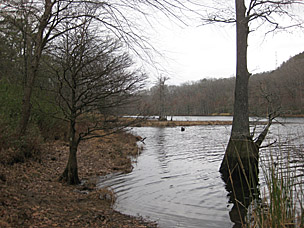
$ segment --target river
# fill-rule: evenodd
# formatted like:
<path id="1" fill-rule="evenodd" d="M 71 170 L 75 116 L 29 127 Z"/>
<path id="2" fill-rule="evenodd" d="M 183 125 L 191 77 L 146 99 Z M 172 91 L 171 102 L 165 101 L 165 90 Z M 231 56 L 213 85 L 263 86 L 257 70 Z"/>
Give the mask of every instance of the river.
<path id="1" fill-rule="evenodd" d="M 221 163 L 231 130 L 231 126 L 188 126 L 185 131 L 181 131 L 180 127 L 162 128 L 149 127 L 133 128 L 131 132 L 146 138 L 142 153 L 134 162 L 134 168 L 132 172 L 127 174 L 116 174 L 100 178 L 99 187 L 112 187 L 118 199 L 114 206 L 116 210 L 126 214 L 144 217 L 157 222 L 161 228 L 182 227 L 186 228 L 217 227 L 232 227 L 234 223 L 230 221 L 229 215 L 232 205 L 228 200 L 225 185 L 218 170 Z M 281 145 L 294 145 L 298 148 L 303 148 L 304 138 L 304 119 L 290 120 L 293 124 L 279 125 L 273 125 L 266 141 L 270 141 L 279 137 Z"/>

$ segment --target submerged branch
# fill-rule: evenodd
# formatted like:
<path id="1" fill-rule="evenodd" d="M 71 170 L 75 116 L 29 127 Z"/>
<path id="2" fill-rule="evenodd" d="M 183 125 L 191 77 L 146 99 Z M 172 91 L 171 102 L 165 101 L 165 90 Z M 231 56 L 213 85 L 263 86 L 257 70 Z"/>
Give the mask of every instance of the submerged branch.
<path id="1" fill-rule="evenodd" d="M 264 146 L 259 146 L 260 150 L 262 148 L 266 148 L 271 146 L 275 144 L 276 142 L 277 144 L 277 140 L 274 140 L 274 141 Z"/>

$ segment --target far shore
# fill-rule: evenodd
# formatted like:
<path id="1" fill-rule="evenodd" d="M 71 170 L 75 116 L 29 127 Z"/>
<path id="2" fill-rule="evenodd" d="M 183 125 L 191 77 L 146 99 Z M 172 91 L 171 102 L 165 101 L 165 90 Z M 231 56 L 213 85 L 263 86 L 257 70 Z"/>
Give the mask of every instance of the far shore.
<path id="1" fill-rule="evenodd" d="M 232 121 L 168 121 L 150 120 L 146 120 L 138 122 L 133 126 L 137 127 L 167 127 L 186 126 L 190 126 L 209 125 L 231 125 L 232 123 Z"/>
<path id="2" fill-rule="evenodd" d="M 230 120 L 206 120 L 200 121 L 194 120 L 196 121 L 190 120 L 165 120 L 161 121 L 155 118 L 151 119 L 140 119 L 131 126 L 136 127 L 175 127 L 179 126 L 181 127 L 186 126 L 215 125 L 232 125 L 232 121 Z M 267 121 L 250 121 L 250 124 L 255 125 L 263 125 L 267 124 Z M 304 116 L 304 115 L 292 115 L 288 116 L 282 116 L 282 118 L 303 118 Z M 130 119 L 130 117 L 125 117 L 126 120 Z M 277 122 L 273 122 L 274 125 Z M 220 116 L 225 116 L 223 115 L 217 115 Z"/>

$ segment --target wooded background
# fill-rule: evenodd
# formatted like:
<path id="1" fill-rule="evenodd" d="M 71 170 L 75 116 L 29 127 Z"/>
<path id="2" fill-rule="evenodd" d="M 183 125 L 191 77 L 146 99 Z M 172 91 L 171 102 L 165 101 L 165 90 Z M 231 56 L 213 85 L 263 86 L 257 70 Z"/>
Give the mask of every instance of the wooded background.
<path id="1" fill-rule="evenodd" d="M 304 53 L 300 53 L 282 64 L 274 71 L 258 73 L 251 76 L 249 86 L 249 105 L 250 115 L 255 116 L 266 116 L 270 110 L 279 110 L 282 115 L 304 115 Z M 176 86 L 166 85 L 164 94 L 165 98 L 166 115 L 203 115 L 226 114 L 233 114 L 234 89 L 235 83 L 235 77 L 230 78 L 210 79 L 202 79 L 198 81 L 191 82 Z M 142 94 L 142 106 L 148 109 L 150 115 L 158 115 L 160 102 L 159 95 L 159 84 L 157 83 L 152 88 L 145 90 Z M 141 113 L 140 111 L 130 110 L 129 114 Z"/>

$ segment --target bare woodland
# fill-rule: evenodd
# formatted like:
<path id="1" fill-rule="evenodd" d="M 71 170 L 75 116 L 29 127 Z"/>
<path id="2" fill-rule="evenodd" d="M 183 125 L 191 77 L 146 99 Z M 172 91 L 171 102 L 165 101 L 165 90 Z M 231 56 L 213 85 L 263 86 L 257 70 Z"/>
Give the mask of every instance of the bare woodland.
<path id="1" fill-rule="evenodd" d="M 287 61 L 281 64 L 278 68 L 273 71 L 260 73 L 252 75 L 250 79 L 249 90 L 249 116 L 265 117 L 270 112 L 269 108 L 273 110 L 280 110 L 281 116 L 295 116 L 304 114 L 303 105 L 304 100 L 303 95 L 304 86 L 303 70 L 304 56 L 302 52 Z M 204 79 L 175 86 L 170 85 L 166 85 L 166 90 L 165 94 L 166 100 L 166 116 L 177 115 L 233 115 L 234 82 L 236 78 L 232 77 L 231 78 L 215 79 Z M 158 88 L 157 85 L 142 93 L 142 105 L 149 106 L 149 115 L 158 115 Z M 130 110 L 130 113 L 136 113 L 136 110 Z"/>
<path id="2" fill-rule="evenodd" d="M 98 226 L 108 223 L 114 227 L 112 217 L 122 218 L 120 214 L 112 215 L 112 208 L 101 212 L 94 200 L 85 199 L 91 215 L 83 211 L 77 217 L 65 220 L 60 213 L 67 209 L 60 200 L 55 202 L 50 195 L 56 193 L 57 198 L 63 197 L 67 199 L 69 210 L 78 209 L 77 193 L 68 192 L 65 196 L 59 189 L 69 190 L 58 182 L 58 179 L 70 185 L 78 185 L 81 180 L 78 175 L 77 154 L 82 143 L 91 139 L 95 140 L 94 153 L 86 148 L 89 144 L 83 144 L 81 156 L 81 170 L 90 170 L 85 164 L 87 160 L 92 164 L 102 158 L 99 164 L 112 168 L 104 168 L 102 174 L 119 170 L 131 171 L 132 167 L 129 155 L 124 153 L 123 147 L 130 146 L 133 155 L 138 153 L 135 141 L 141 138 L 130 138 L 121 131 L 130 125 L 130 121 L 121 121 L 123 115 L 158 115 L 160 120 L 165 120 L 167 116 L 182 115 L 233 115 L 231 135 L 220 169 L 224 175 L 231 177 L 235 175 L 251 176 L 246 187 L 256 187 L 258 170 L 259 149 L 274 118 L 278 116 L 304 116 L 304 52 L 300 53 L 284 63 L 275 70 L 252 75 L 247 68 L 248 35 L 262 28 L 265 34 L 292 29 L 303 29 L 303 21 L 293 12 L 300 11 L 304 2 L 295 0 L 283 0 L 275 1 L 261 0 L 209 1 L 179 1 L 97 0 L 80 1 L 74 0 L 3 0 L 0 5 L 0 178 L 3 195 L 0 200 L 4 209 L 0 219 L 0 226 L 8 227 L 29 224 L 45 225 L 49 227 L 63 224 L 73 226 L 75 221 L 79 224 Z M 153 58 L 157 52 L 144 32 L 140 22 L 145 21 L 145 25 L 152 25 L 149 19 L 158 13 L 178 24 L 186 26 L 192 23 L 190 15 L 199 19 L 201 27 L 219 23 L 236 25 L 236 68 L 235 77 L 222 79 L 203 79 L 208 76 L 202 73 L 202 80 L 195 82 L 191 82 L 178 86 L 167 86 L 168 76 L 159 76 L 156 85 L 149 89 L 144 89 L 145 81 L 150 75 L 135 59 L 148 63 L 156 69 L 158 65 Z M 254 137 L 249 127 L 249 116 L 259 116 L 268 118 L 268 123 L 260 135 Z M 56 215 L 45 224 L 44 217 L 50 209 L 49 204 L 54 202 L 58 210 L 52 211 Z M 124 140 L 112 134 L 119 132 L 127 141 L 123 146 L 118 143 Z M 44 194 L 47 200 L 40 211 L 41 201 L 39 197 Z M 133 219 L 126 221 L 129 227 L 136 227 L 129 223 L 143 224 Z M 51 182 L 55 187 L 49 192 L 45 191 Z M 28 186 L 35 190 L 35 194 L 26 190 Z M 51 148 L 52 153 L 47 153 L 44 147 Z M 20 164 L 15 174 L 13 171 L 16 164 Z M 20 182 L 21 188 L 15 187 L 15 182 Z M 29 215 L 38 215 L 36 220 Z M 108 136 L 104 141 L 97 141 Z M 202 10 L 196 12 L 197 6 Z M 144 222 L 146 228 L 150 226 Z M 36 169 L 40 170 L 38 175 Z"/>
<path id="3" fill-rule="evenodd" d="M 144 37 L 140 35 L 135 18 L 130 19 L 127 15 L 133 15 L 132 12 L 144 18 L 149 15 L 143 10 L 149 7 L 166 15 L 173 14 L 174 8 L 181 9 L 182 3 L 171 4 L 165 2 L 158 2 L 96 1 L 53 0 L 39 1 L 5 1 L 0 4 L 1 9 L 0 20 L 1 58 L 1 77 L 3 113 L 8 106 L 12 106 L 9 114 L 3 118 L 4 125 L 11 130 L 6 134 L 9 139 L 14 134 L 18 141 L 26 143 L 28 134 L 32 127 L 52 129 L 57 119 L 68 123 L 69 129 L 68 136 L 70 147 L 70 156 L 65 170 L 60 179 L 71 184 L 76 184 L 80 182 L 78 178 L 76 153 L 79 142 L 92 137 L 101 137 L 94 132 L 104 129 L 104 121 L 87 118 L 97 113 L 102 114 L 105 120 L 105 115 L 117 115 L 113 110 L 121 108 L 130 102 L 130 98 L 135 96 L 140 90 L 146 77 L 144 72 L 132 60 L 131 53 L 139 55 L 143 58 L 147 53 L 139 50 L 149 50 L 151 47 Z M 84 117 L 89 124 L 80 132 L 76 129 L 81 123 Z"/>

